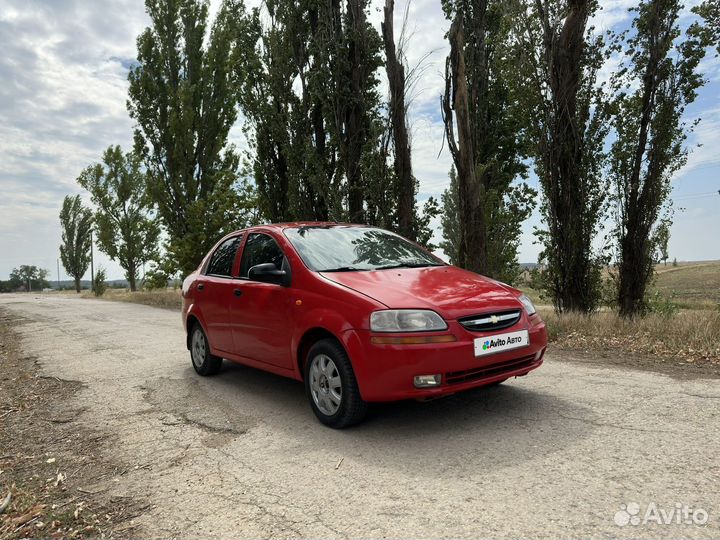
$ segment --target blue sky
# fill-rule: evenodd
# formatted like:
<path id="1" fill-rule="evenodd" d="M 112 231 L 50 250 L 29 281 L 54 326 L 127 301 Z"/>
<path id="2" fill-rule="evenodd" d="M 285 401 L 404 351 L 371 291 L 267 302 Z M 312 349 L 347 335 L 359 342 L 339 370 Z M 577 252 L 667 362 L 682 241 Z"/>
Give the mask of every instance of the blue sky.
<path id="1" fill-rule="evenodd" d="M 0 16 L 0 134 L 0 279 L 4 279 L 13 267 L 31 263 L 48 269 L 55 280 L 60 234 L 58 215 L 65 194 L 83 193 L 75 180 L 84 167 L 98 160 L 103 150 L 112 143 L 130 149 L 132 142 L 132 123 L 126 113 L 127 68 L 135 59 L 135 38 L 148 23 L 142 0 L 85 1 L 81 0 L 4 0 Z M 720 112 L 720 62 L 711 55 L 701 65 L 709 81 L 687 115 L 704 119 L 689 141 L 695 148 L 685 168 L 673 180 L 673 195 L 677 209 L 670 245 L 670 256 L 682 260 L 720 259 Z M 446 149 L 441 153 L 443 130 L 438 109 L 446 47 L 444 36 L 448 26 L 441 12 L 439 0 L 413 0 L 409 10 L 409 28 L 413 31 L 408 52 L 411 65 L 428 53 L 423 78 L 419 81 L 411 110 L 414 171 L 420 182 L 420 200 L 439 195 L 446 186 L 451 159 Z M 633 0 L 606 0 L 594 23 L 600 29 L 627 27 Z M 531 229 L 541 222 L 537 212 L 524 226 L 520 256 L 521 262 L 535 262 L 539 248 L 534 242 Z M 110 278 L 122 278 L 122 269 L 99 253 L 96 260 L 107 268 Z M 382 1 L 374 0 L 371 11 L 372 22 L 379 28 Z M 232 131 L 232 140 L 241 147 L 246 146 L 239 124 Z M 406 1 L 396 0 L 396 25 L 399 29 Z M 67 278 L 61 267 L 60 279 Z"/>

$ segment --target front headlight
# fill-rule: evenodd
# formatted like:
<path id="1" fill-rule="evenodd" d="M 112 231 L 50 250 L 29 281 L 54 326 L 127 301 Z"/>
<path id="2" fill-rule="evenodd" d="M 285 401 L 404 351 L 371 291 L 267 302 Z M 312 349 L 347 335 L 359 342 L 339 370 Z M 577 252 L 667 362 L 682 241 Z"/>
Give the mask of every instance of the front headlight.
<path id="1" fill-rule="evenodd" d="M 443 319 L 435 312 L 430 310 L 414 310 L 405 309 L 401 310 L 386 310 L 373 312 L 370 317 L 370 329 L 374 332 L 408 332 L 435 331 L 447 329 L 447 325 Z"/>
<path id="2" fill-rule="evenodd" d="M 531 300 L 525 295 L 521 295 L 518 299 L 523 305 L 528 315 L 532 315 L 536 313 L 536 310 Z"/>

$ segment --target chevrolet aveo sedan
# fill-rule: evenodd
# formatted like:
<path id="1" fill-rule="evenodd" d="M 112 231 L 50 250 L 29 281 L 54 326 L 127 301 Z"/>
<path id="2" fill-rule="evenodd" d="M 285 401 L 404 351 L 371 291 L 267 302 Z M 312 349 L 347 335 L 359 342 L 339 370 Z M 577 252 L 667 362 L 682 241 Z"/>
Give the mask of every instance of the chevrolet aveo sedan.
<path id="1" fill-rule="evenodd" d="M 321 422 L 337 429 L 361 421 L 370 402 L 433 398 L 485 385 L 498 384 L 510 377 L 525 375 L 542 364 L 547 341 L 546 327 L 528 298 L 512 287 L 445 263 L 423 248 L 391 232 L 373 227 L 330 223 L 294 223 L 253 227 L 227 235 L 213 248 L 200 265 L 183 283 L 183 318 L 193 367 L 200 376 L 218 373 L 223 358 L 303 381 L 312 409 Z"/>

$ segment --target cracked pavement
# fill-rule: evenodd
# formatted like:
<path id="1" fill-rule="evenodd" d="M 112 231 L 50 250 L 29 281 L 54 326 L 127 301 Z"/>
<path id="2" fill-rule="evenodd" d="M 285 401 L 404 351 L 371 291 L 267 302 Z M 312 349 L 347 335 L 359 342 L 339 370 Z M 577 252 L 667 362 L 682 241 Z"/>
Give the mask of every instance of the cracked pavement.
<path id="1" fill-rule="evenodd" d="M 152 506 L 134 522 L 141 537 L 490 538 L 531 537 L 720 538 L 720 385 L 713 379 L 676 379 L 654 373 L 565 361 L 567 353 L 549 352 L 545 365 L 525 378 L 427 403 L 405 402 L 377 406 L 364 424 L 341 432 L 325 428 L 314 419 L 300 383 L 226 362 L 219 376 L 203 379 L 194 374 L 186 348 L 179 313 L 145 306 L 77 298 L 67 295 L 0 295 L 0 308 L 18 318 L 23 353 L 37 357 L 42 375 L 81 381 L 85 387 L 73 397 L 73 406 L 84 411 L 77 421 L 107 434 L 102 450 L 127 467 L 128 473 L 88 488 L 107 488 L 112 496 L 133 498 Z M 613 516 L 629 502 L 671 510 L 678 502 L 710 514 L 706 525 L 676 523 L 617 526 Z"/>

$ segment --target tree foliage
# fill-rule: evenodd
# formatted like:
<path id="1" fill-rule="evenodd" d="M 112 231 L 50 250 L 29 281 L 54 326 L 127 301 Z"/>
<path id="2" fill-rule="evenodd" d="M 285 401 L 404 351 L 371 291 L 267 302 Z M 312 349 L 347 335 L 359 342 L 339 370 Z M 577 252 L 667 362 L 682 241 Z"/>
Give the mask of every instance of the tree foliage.
<path id="1" fill-rule="evenodd" d="M 387 146 L 383 140 L 384 127 L 381 122 L 377 72 L 380 63 L 381 40 L 378 34 L 367 21 L 368 3 L 364 0 L 330 1 L 304 0 L 297 2 L 265 2 L 268 22 L 261 29 L 254 63 L 248 71 L 240 102 L 247 121 L 245 129 L 251 144 L 249 168 L 257 184 L 263 213 L 273 222 L 299 219 L 372 221 L 380 215 L 387 220 L 383 195 L 387 190 Z"/>
<path id="2" fill-rule="evenodd" d="M 62 231 L 62 243 L 60 247 L 60 255 L 62 264 L 68 275 L 72 276 L 75 282 L 76 292 L 80 293 L 80 280 L 87 271 L 90 264 L 91 252 L 91 232 L 93 224 L 92 211 L 82 205 L 80 195 L 71 196 L 67 195 L 64 199 L 60 215 L 60 219 Z"/>
<path id="3" fill-rule="evenodd" d="M 593 250 L 592 242 L 599 230 L 606 203 L 608 188 L 603 171 L 606 161 L 604 143 L 609 130 L 610 106 L 604 86 L 598 82 L 598 72 L 610 50 L 601 35 L 595 35 L 587 22 L 599 7 L 595 0 L 514 0 L 513 33 L 515 37 L 514 70 L 519 105 L 527 115 L 523 123 L 529 141 L 534 141 L 531 150 L 543 197 L 541 208 L 546 228 L 537 232 L 544 247 L 541 258 L 547 264 L 545 279 L 548 293 L 558 311 L 592 311 L 599 301 L 601 283 L 600 272 L 605 260 Z"/>
<path id="4" fill-rule="evenodd" d="M 618 301 L 621 314 L 631 316 L 645 312 L 646 306 L 646 289 L 653 275 L 657 251 L 667 250 L 668 221 L 665 217 L 672 176 L 686 163 L 687 151 L 684 143 L 694 123 L 688 124 L 682 119 L 686 107 L 695 100 L 698 90 L 705 82 L 698 70 L 699 63 L 704 56 L 709 39 L 697 22 L 690 26 L 680 42 L 681 31 L 678 22 L 682 5 L 679 0 L 642 0 L 637 7 L 631 35 L 627 40 L 624 64 L 614 77 L 618 95 L 615 122 L 616 138 L 612 146 L 610 164 L 611 177 L 616 189 L 617 222 L 615 233 L 618 245 Z"/>
<path id="5" fill-rule="evenodd" d="M 47 279 L 50 271 L 33 265 L 22 265 L 13 269 L 10 274 L 7 288 L 11 291 L 23 288 L 28 292 L 35 290 L 40 290 L 49 286 Z"/>
<path id="6" fill-rule="evenodd" d="M 128 109 L 136 123 L 135 148 L 145 161 L 148 171 L 148 194 L 155 205 L 167 236 L 166 251 L 173 267 L 186 274 L 195 269 L 206 252 L 223 232 L 244 226 L 251 217 L 254 202 L 248 186 L 239 181 L 237 173 L 239 162 L 235 149 L 227 144 L 228 134 L 237 117 L 236 107 L 245 78 L 246 67 L 254 47 L 256 17 L 246 14 L 241 0 L 223 0 L 209 34 L 207 29 L 209 2 L 197 0 L 146 0 L 146 9 L 152 24 L 137 38 L 138 65 L 130 71 Z"/>
<path id="7" fill-rule="evenodd" d="M 457 176 L 455 169 L 452 166 L 449 176 L 450 183 L 448 187 L 441 196 L 442 209 L 441 226 L 443 239 L 439 246 L 448 258 L 451 264 L 457 265 L 459 260 L 460 229 L 460 225 L 458 213 L 459 205 L 459 200 Z"/>
<path id="8" fill-rule="evenodd" d="M 705 22 L 704 26 L 695 28 L 705 34 L 705 38 L 716 46 L 718 54 L 720 54 L 720 0 L 706 0 L 701 4 L 693 8 L 694 12 L 702 17 Z"/>
<path id="9" fill-rule="evenodd" d="M 93 293 L 96 297 L 100 297 L 105 293 L 108 287 L 107 280 L 106 282 L 107 276 L 106 269 L 100 265 L 94 275 L 93 289 Z"/>
<path id="10" fill-rule="evenodd" d="M 509 18 L 512 14 L 506 2 L 487 0 L 444 0 L 443 5 L 447 17 L 453 20 L 448 36 L 452 49 L 446 63 L 446 90 L 441 100 L 448 144 L 453 158 L 457 177 L 457 196 L 450 193 L 445 198 L 456 212 L 457 218 L 451 216 L 446 221 L 450 231 L 454 226 L 459 237 L 451 240 L 453 252 L 450 256 L 458 264 L 472 270 L 511 282 L 517 274 L 517 254 L 521 224 L 529 215 L 534 205 L 535 192 L 524 183 L 514 183 L 526 174 L 526 167 L 522 160 L 525 152 L 521 137 L 522 117 L 511 81 L 513 37 Z"/>
<path id="11" fill-rule="evenodd" d="M 124 154 L 119 146 L 111 146 L 103 153 L 102 164 L 96 164 L 85 169 L 78 179 L 79 184 L 90 192 L 93 202 L 97 208 L 94 216 L 99 248 L 112 259 L 117 261 L 125 272 L 131 291 L 135 291 L 138 272 L 144 263 L 157 258 L 159 226 L 150 214 L 150 204 L 146 196 L 147 174 L 142 167 L 142 159 L 136 154 L 132 152 Z"/>

